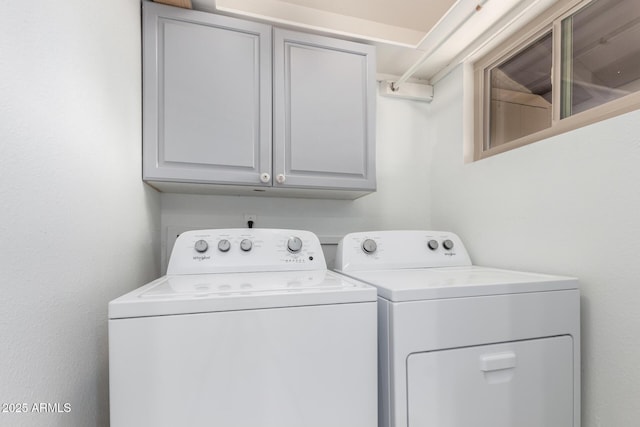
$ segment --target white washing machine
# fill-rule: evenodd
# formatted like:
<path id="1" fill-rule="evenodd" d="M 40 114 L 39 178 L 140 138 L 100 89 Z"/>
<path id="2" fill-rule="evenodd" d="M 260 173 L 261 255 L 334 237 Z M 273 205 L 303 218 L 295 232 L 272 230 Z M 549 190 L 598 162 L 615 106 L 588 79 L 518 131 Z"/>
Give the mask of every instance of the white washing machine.
<path id="1" fill-rule="evenodd" d="M 578 282 L 573 278 L 511 271 L 473 266 L 462 242 L 454 233 L 431 231 L 382 231 L 349 234 L 337 245 L 336 270 L 373 285 L 378 289 L 379 379 L 379 427 L 580 427 L 580 339 Z"/>
<path id="2" fill-rule="evenodd" d="M 327 270 L 319 239 L 312 233 L 304 231 L 255 229 L 185 231 L 176 241 L 165 276 L 109 303 L 110 409 L 112 427 L 370 427 L 377 424 L 376 289 L 360 282 Z"/>

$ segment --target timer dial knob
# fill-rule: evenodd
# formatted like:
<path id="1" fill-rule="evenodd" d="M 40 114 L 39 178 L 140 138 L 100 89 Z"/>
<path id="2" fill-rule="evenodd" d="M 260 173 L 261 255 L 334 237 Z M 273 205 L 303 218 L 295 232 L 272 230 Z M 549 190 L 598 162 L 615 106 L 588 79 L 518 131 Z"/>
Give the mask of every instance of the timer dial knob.
<path id="1" fill-rule="evenodd" d="M 365 253 L 370 254 L 374 253 L 377 249 L 377 243 L 372 239 L 365 239 L 362 244 L 362 249 Z"/>
<path id="2" fill-rule="evenodd" d="M 229 241 L 230 240 L 223 239 L 218 242 L 218 247 L 219 251 L 224 252 L 228 252 L 230 249 L 231 245 Z"/>
<path id="3" fill-rule="evenodd" d="M 288 238 L 287 245 L 287 249 L 292 253 L 299 253 L 302 248 L 303 244 L 300 238 L 295 236 Z"/>
<path id="4" fill-rule="evenodd" d="M 248 239 L 243 239 L 240 244 L 240 247 L 242 251 L 247 252 L 251 250 L 252 248 L 252 241 Z"/>
<path id="5" fill-rule="evenodd" d="M 208 249 L 208 245 L 207 241 L 201 239 L 195 242 L 194 248 L 197 252 L 202 253 L 206 252 Z"/>
<path id="6" fill-rule="evenodd" d="M 437 249 L 439 245 L 437 240 L 433 240 L 433 239 L 428 241 L 428 248 L 432 250 L 436 250 Z"/>
<path id="7" fill-rule="evenodd" d="M 447 239 L 442 242 L 443 247 L 447 250 L 449 250 L 453 249 L 454 245 L 454 244 L 451 240 Z"/>

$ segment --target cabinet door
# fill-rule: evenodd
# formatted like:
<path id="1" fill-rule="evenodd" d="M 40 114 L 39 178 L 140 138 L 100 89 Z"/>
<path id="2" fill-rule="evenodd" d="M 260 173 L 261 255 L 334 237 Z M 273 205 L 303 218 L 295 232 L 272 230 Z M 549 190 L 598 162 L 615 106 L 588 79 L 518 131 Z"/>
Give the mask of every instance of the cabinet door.
<path id="1" fill-rule="evenodd" d="M 375 48 L 368 45 L 290 31 L 274 29 L 274 186 L 375 190 Z"/>
<path id="2" fill-rule="evenodd" d="M 271 26 L 234 19 L 227 17 L 144 2 L 144 22 L 143 45 L 144 76 L 143 99 L 144 135 L 143 139 L 144 155 L 143 175 L 145 180 L 234 184 L 271 185 L 270 180 L 261 184 L 260 174 L 271 170 Z"/>

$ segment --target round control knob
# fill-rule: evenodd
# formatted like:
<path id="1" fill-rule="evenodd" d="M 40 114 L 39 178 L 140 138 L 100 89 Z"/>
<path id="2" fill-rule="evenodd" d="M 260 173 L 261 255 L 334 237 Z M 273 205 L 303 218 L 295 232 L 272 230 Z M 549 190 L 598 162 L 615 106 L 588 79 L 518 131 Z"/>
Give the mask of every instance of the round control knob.
<path id="1" fill-rule="evenodd" d="M 231 247 L 231 244 L 228 240 L 224 239 L 223 239 L 218 242 L 218 249 L 222 252 L 227 252 L 229 251 Z"/>
<path id="2" fill-rule="evenodd" d="M 454 246 L 454 244 L 451 240 L 447 239 L 442 242 L 443 247 L 447 250 L 451 250 Z"/>
<path id="3" fill-rule="evenodd" d="M 377 249 L 377 243 L 372 239 L 367 239 L 363 241 L 362 245 L 362 249 L 365 253 L 370 254 L 374 253 Z"/>
<path id="4" fill-rule="evenodd" d="M 428 241 L 428 248 L 432 250 L 436 250 L 438 247 L 439 246 L 438 241 L 432 239 Z"/>
<path id="5" fill-rule="evenodd" d="M 240 247 L 242 251 L 247 252 L 251 250 L 252 248 L 252 241 L 248 239 L 243 239 L 240 244 Z"/>
<path id="6" fill-rule="evenodd" d="M 208 243 L 204 240 L 203 241 L 202 239 L 195 242 L 194 248 L 197 252 L 202 253 L 207 251 L 209 246 L 208 247 Z"/>
<path id="7" fill-rule="evenodd" d="M 265 172 L 260 175 L 260 181 L 263 183 L 267 183 L 269 182 L 271 178 L 269 173 L 268 173 Z"/>
<path id="8" fill-rule="evenodd" d="M 301 238 L 293 236 L 295 237 L 290 237 L 287 242 L 287 248 L 290 252 L 295 253 L 299 253 L 302 248 L 302 243 Z"/>

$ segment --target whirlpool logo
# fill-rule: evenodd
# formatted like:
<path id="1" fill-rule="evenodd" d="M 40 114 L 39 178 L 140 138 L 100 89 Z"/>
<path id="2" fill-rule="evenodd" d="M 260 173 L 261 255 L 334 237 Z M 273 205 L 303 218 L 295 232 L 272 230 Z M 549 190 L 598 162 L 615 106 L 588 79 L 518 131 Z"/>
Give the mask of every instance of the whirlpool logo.
<path id="1" fill-rule="evenodd" d="M 193 260 L 196 261 L 202 261 L 209 260 L 210 258 L 210 256 L 202 255 L 196 255 L 198 256 L 193 256 Z"/>

